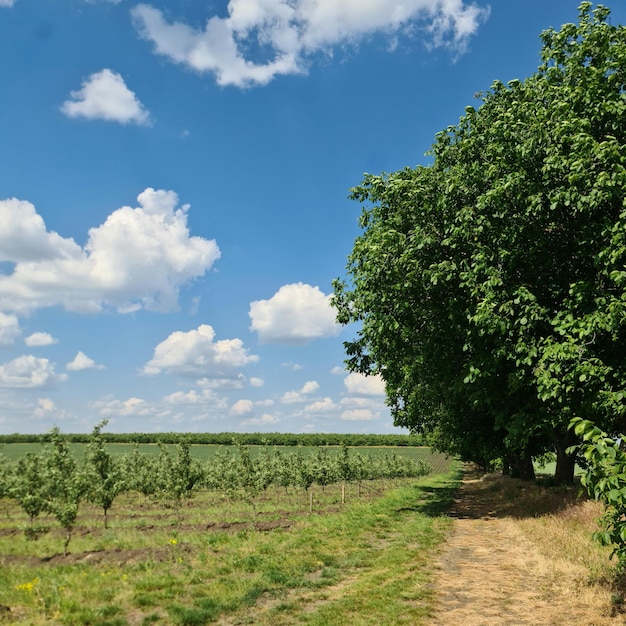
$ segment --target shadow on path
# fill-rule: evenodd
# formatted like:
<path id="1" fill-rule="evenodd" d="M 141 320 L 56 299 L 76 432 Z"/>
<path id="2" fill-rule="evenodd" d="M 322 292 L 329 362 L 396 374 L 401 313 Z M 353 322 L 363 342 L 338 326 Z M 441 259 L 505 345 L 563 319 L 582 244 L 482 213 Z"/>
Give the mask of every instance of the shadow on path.
<path id="1" fill-rule="evenodd" d="M 406 509 L 415 511 L 433 517 L 444 515 L 459 519 L 472 519 L 510 518 L 521 519 L 555 513 L 575 504 L 579 499 L 580 485 L 556 485 L 548 480 L 541 478 L 533 482 L 527 482 L 505 476 L 500 473 L 484 474 L 468 464 L 455 476 L 449 477 L 439 485 L 429 485 L 417 486 L 419 498 L 415 505 Z"/>

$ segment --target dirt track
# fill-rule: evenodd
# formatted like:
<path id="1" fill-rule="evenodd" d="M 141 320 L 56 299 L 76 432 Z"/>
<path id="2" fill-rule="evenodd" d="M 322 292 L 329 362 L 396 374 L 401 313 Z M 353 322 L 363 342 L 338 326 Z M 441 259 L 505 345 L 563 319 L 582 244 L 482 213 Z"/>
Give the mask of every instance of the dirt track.
<path id="1" fill-rule="evenodd" d="M 626 624 L 626 616 L 611 616 L 607 614 L 607 598 L 598 597 L 597 591 L 584 584 L 585 574 L 564 559 L 547 559 L 540 549 L 525 533 L 519 518 L 503 513 L 493 494 L 494 490 L 488 479 L 466 475 L 450 515 L 455 518 L 454 529 L 440 555 L 436 576 L 437 612 L 430 624 L 440 626 L 535 626 L 548 625 L 579 626 L 598 626 Z"/>

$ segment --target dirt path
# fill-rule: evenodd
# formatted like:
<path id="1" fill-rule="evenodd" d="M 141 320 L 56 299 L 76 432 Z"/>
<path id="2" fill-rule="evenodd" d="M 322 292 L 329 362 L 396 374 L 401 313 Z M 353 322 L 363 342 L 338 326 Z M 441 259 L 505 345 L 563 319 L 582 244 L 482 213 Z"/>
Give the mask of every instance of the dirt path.
<path id="1" fill-rule="evenodd" d="M 453 532 L 444 546 L 437 565 L 436 586 L 438 612 L 429 624 L 440 626 L 527 626 L 556 625 L 571 626 L 602 626 L 626 624 L 626 616 L 607 616 L 607 597 L 600 598 L 596 590 L 585 584 L 585 573 L 565 559 L 548 559 L 526 533 L 521 519 L 504 512 L 489 481 L 474 475 L 466 475 L 451 513 L 455 520 Z"/>

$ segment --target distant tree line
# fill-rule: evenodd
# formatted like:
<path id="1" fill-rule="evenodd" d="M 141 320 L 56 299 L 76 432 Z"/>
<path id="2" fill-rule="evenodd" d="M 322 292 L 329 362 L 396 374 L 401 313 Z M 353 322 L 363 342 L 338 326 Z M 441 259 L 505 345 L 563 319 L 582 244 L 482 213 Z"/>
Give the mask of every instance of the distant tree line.
<path id="1" fill-rule="evenodd" d="M 326 433 L 245 433 L 224 432 L 220 433 L 183 433 L 185 440 L 192 445 L 234 445 L 235 442 L 241 445 L 295 446 L 333 446 L 364 447 L 376 446 L 407 447 L 427 445 L 423 436 L 419 434 L 408 435 L 400 434 L 348 434 Z M 169 432 L 167 433 L 102 433 L 103 441 L 107 443 L 175 444 L 180 441 L 181 433 Z M 40 434 L 14 434 L 0 435 L 0 444 L 17 443 L 45 443 L 50 437 L 50 433 Z M 79 434 L 59 433 L 58 436 L 68 443 L 89 443 L 91 434 Z"/>

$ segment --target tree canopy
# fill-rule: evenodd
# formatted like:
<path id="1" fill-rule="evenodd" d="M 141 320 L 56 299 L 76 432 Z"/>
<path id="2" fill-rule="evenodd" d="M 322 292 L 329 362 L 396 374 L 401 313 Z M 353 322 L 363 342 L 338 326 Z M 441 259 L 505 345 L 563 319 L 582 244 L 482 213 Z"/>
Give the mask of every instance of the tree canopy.
<path id="1" fill-rule="evenodd" d="M 567 427 L 573 416 L 591 420 L 610 430 L 620 428 L 625 416 L 626 264 L 626 28 L 610 24 L 610 9 L 584 1 L 579 8 L 579 22 L 542 32 L 541 66 L 527 79 L 496 83 L 479 96 L 481 105 L 467 108 L 458 123 L 435 135 L 430 164 L 381 175 L 366 175 L 361 184 L 351 190 L 351 197 L 364 205 L 360 220 L 362 230 L 349 257 L 346 279 L 334 281 L 334 302 L 340 323 L 360 322 L 357 338 L 346 343 L 349 370 L 382 375 L 396 424 L 429 435 L 437 446 L 484 464 L 500 458 L 524 477 L 532 477 L 531 458 L 547 451 L 557 451 L 557 477 L 567 480 L 573 476 L 573 459 L 565 452 L 575 436 Z"/>

